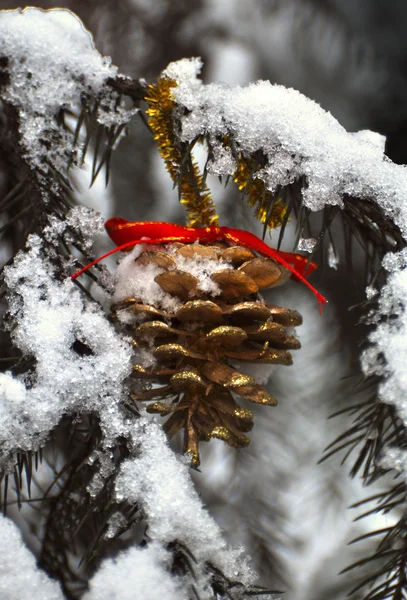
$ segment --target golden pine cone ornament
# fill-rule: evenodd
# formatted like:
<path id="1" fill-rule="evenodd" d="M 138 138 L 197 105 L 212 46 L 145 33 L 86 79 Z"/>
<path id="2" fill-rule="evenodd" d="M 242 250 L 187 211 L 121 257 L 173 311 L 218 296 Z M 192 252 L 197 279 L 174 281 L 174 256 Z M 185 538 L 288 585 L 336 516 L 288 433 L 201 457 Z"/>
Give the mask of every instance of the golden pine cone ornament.
<path id="1" fill-rule="evenodd" d="M 300 343 L 290 329 L 302 323 L 302 317 L 296 311 L 266 303 L 259 294 L 259 290 L 280 285 L 289 279 L 290 272 L 271 259 L 257 256 L 247 248 L 218 243 L 209 246 L 195 243 L 160 246 L 139 246 L 119 264 L 117 278 L 117 287 L 112 312 L 113 318 L 123 323 L 132 336 L 136 348 L 135 381 L 149 382 L 148 389 L 139 389 L 132 394 L 134 401 L 148 402 L 147 411 L 167 417 L 164 427 L 169 437 L 184 429 L 184 452 L 190 454 L 193 467 L 200 466 L 199 442 L 217 438 L 236 448 L 247 446 L 250 441 L 246 434 L 253 426 L 252 412 L 236 403 L 236 395 L 253 403 L 275 406 L 277 402 L 263 386 L 258 384 L 253 377 L 242 372 L 245 363 L 292 365 L 291 350 L 300 348 Z"/>

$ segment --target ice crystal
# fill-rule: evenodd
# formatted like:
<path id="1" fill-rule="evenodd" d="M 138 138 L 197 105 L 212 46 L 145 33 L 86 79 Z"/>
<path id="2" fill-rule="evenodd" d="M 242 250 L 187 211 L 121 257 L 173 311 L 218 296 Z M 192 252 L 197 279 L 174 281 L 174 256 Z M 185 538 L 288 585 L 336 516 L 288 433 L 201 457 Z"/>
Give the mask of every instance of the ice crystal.
<path id="1" fill-rule="evenodd" d="M 317 240 L 313 238 L 300 238 L 297 247 L 298 250 L 303 251 L 310 253 L 312 253 L 317 243 Z"/>

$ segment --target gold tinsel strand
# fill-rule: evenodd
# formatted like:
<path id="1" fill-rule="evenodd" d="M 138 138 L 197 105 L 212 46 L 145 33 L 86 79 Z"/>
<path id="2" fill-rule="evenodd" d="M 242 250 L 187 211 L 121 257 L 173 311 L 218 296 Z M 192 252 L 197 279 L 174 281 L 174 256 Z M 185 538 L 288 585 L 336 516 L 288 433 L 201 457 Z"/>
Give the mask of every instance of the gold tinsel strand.
<path id="1" fill-rule="evenodd" d="M 155 84 L 148 85 L 148 94 L 145 99 L 150 107 L 146 112 L 149 116 L 149 125 L 153 133 L 162 157 L 173 181 L 180 189 L 181 202 L 185 207 L 188 213 L 188 225 L 193 227 L 200 226 L 208 226 L 217 224 L 218 218 L 215 205 L 210 192 L 204 181 L 197 164 L 192 158 L 183 156 L 177 145 L 173 129 L 173 113 L 175 106 L 172 90 L 177 85 L 175 81 L 166 77 L 160 77 Z"/>
<path id="2" fill-rule="evenodd" d="M 266 190 L 264 182 L 260 179 L 253 177 L 256 170 L 256 164 L 253 158 L 248 159 L 240 156 L 238 160 L 237 169 L 233 176 L 233 180 L 238 186 L 239 190 L 245 192 L 249 206 L 256 207 L 255 216 L 260 222 L 265 223 L 271 229 L 279 227 L 283 221 L 288 209 L 281 198 L 273 199 L 272 193 Z M 272 203 L 272 208 L 269 213 L 269 208 Z"/>

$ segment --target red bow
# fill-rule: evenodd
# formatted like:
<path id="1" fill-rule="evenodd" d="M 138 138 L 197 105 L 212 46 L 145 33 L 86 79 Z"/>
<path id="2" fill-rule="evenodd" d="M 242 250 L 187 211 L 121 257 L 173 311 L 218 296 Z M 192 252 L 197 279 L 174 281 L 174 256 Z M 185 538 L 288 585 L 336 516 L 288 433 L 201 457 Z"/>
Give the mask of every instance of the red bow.
<path id="1" fill-rule="evenodd" d="M 211 243 L 225 240 L 252 250 L 258 253 L 269 257 L 291 271 L 293 277 L 306 285 L 315 295 L 322 311 L 322 305 L 328 302 L 304 277 L 313 273 L 318 266 L 312 262 L 307 265 L 308 259 L 302 255 L 274 250 L 253 234 L 243 230 L 226 227 L 212 226 L 201 228 L 195 228 L 163 222 L 130 222 L 120 218 L 112 218 L 105 223 L 105 227 L 110 237 L 118 246 L 100 257 L 76 273 L 71 277 L 74 279 L 94 265 L 108 256 L 118 251 L 127 249 L 142 243 L 169 243 L 173 242 L 190 243 L 196 242 L 205 243 Z"/>

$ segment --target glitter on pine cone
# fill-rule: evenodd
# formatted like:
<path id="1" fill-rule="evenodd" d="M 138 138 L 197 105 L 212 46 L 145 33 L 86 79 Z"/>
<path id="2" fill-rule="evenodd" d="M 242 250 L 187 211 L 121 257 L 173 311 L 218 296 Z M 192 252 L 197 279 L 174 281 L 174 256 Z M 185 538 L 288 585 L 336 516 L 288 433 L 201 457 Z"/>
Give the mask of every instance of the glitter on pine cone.
<path id="1" fill-rule="evenodd" d="M 302 324 L 301 315 L 295 311 L 265 303 L 259 294 L 259 290 L 280 285 L 288 280 L 290 272 L 269 258 L 259 257 L 247 248 L 217 243 L 209 246 L 197 244 L 173 244 L 165 246 L 139 246 L 118 265 L 117 285 L 112 312 L 113 318 L 124 324 L 132 336 L 136 352 L 134 371 L 135 390 L 131 397 L 137 402 L 148 402 L 147 411 L 167 418 L 163 426 L 170 438 L 182 429 L 184 433 L 184 452 L 190 454 L 193 467 L 200 466 L 199 442 L 217 438 L 236 448 L 246 447 L 250 441 L 246 434 L 253 426 L 252 412 L 237 403 L 236 396 L 254 403 L 275 406 L 278 401 L 252 377 L 240 371 L 236 364 L 247 363 L 291 365 L 292 361 L 290 350 L 301 348 L 299 340 L 286 329 Z M 140 381 L 146 382 L 143 390 Z"/>

